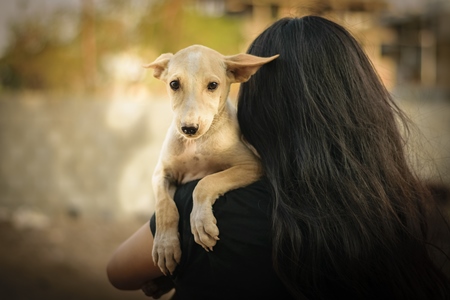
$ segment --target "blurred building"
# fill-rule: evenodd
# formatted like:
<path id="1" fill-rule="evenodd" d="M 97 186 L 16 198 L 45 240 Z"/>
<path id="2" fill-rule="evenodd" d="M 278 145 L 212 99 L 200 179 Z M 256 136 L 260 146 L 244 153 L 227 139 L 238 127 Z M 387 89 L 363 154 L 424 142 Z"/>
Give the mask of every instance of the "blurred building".
<path id="1" fill-rule="evenodd" d="M 226 14 L 239 16 L 247 19 L 246 36 L 251 40 L 271 23 L 275 20 L 285 16 L 300 16 L 309 14 L 322 15 L 330 18 L 345 26 L 359 39 L 374 63 L 388 88 L 403 88 L 419 90 L 433 91 L 434 96 L 448 98 L 450 94 L 450 1 L 446 0 L 320 0 L 313 1 L 308 0 L 197 0 L 197 6 L 207 14 L 216 15 Z"/>
<path id="2" fill-rule="evenodd" d="M 383 56 L 390 57 L 395 61 L 397 85 L 409 87 L 414 86 L 419 87 L 429 93 L 433 91 L 435 97 L 442 98 L 449 98 L 450 94 L 450 0 L 431 0 L 427 1 L 415 0 L 406 1 L 392 0 L 392 8 L 383 14 L 380 23 L 393 31 L 395 35 L 394 40 L 381 46 Z"/>

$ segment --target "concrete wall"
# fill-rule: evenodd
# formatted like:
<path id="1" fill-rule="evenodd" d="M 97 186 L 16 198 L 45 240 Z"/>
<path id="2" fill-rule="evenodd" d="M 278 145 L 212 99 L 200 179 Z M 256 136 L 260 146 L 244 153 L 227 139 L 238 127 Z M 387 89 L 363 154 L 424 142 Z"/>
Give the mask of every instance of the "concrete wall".
<path id="1" fill-rule="evenodd" d="M 32 226 L 39 226 L 47 217 L 67 213 L 74 216 L 91 216 L 112 219 L 138 215 L 149 216 L 154 206 L 151 185 L 151 177 L 164 137 L 172 116 L 168 101 L 165 97 L 123 91 L 107 97 L 84 98 L 50 97 L 35 94 L 15 95 L 0 95 L 0 219 L 13 216 L 19 224 L 36 221 Z M 400 93 L 412 99 L 399 102 L 418 126 L 420 134 L 415 133 L 411 141 L 419 160 L 418 169 L 425 176 L 435 179 L 440 177 L 450 185 L 450 101 L 435 100 L 411 91 Z"/>
<path id="2" fill-rule="evenodd" d="M 0 99 L 0 207 L 5 211 L 29 210 L 49 214 L 68 213 L 72 215 L 91 215 L 113 218 L 134 214 L 149 215 L 153 208 L 151 177 L 164 136 L 171 119 L 171 112 L 167 100 L 147 95 L 129 99 L 119 97 L 107 99 L 62 99 L 58 97 L 47 98 L 42 95 L 2 96 Z"/>
<path id="3" fill-rule="evenodd" d="M 419 87 L 415 89 L 411 88 L 407 89 L 395 89 L 391 94 L 396 98 L 401 109 L 405 111 L 413 123 L 408 141 L 413 164 L 416 168 L 417 172 L 425 178 L 434 181 L 442 181 L 450 186 L 450 99 L 446 98 L 446 95 L 440 94 L 438 89 L 425 90 Z"/>

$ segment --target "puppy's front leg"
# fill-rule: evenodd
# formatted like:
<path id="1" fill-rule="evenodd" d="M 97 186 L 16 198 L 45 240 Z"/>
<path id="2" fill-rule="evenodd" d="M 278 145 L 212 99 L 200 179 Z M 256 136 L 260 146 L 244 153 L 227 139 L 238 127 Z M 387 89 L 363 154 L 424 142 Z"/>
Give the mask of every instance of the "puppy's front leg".
<path id="1" fill-rule="evenodd" d="M 173 197 L 175 190 L 175 185 L 170 182 L 168 178 L 161 173 L 157 172 L 154 177 L 153 182 L 153 186 L 156 197 L 156 230 L 152 253 L 153 261 L 161 270 L 166 276 L 169 272 L 171 275 L 179 263 L 181 258 L 181 251 L 179 239 L 178 225 L 179 219 L 179 214 L 175 203 Z"/>
<path id="2" fill-rule="evenodd" d="M 213 214 L 212 207 L 218 197 L 231 190 L 246 186 L 258 180 L 262 176 L 262 171 L 257 164 L 250 164 L 235 166 L 220 172 L 209 175 L 200 180 L 193 193 L 193 207 L 190 218 L 191 228 L 195 241 L 207 251 L 212 250 L 219 239 L 219 231 L 216 219 Z"/>

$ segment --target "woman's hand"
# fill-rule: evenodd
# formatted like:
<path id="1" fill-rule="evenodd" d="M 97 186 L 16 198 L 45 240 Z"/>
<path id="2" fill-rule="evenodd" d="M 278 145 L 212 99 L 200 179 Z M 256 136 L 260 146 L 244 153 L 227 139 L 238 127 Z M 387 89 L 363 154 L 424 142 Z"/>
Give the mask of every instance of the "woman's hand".
<path id="1" fill-rule="evenodd" d="M 153 280 L 149 281 L 141 288 L 145 295 L 149 297 L 153 297 L 154 299 L 158 299 L 163 295 L 169 292 L 174 288 L 174 284 L 170 277 L 165 276 L 161 276 Z"/>

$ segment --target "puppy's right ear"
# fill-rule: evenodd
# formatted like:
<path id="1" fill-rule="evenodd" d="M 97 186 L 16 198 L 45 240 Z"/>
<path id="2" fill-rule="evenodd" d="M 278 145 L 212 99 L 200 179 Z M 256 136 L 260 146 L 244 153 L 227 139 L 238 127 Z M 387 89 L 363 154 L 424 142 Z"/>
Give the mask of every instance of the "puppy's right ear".
<path id="1" fill-rule="evenodd" d="M 143 66 L 143 67 L 148 68 L 153 68 L 153 76 L 156 78 L 160 79 L 162 74 L 167 68 L 167 66 L 169 62 L 173 55 L 172 53 L 166 53 L 161 55 L 155 60 L 155 61 L 149 64 Z"/>

